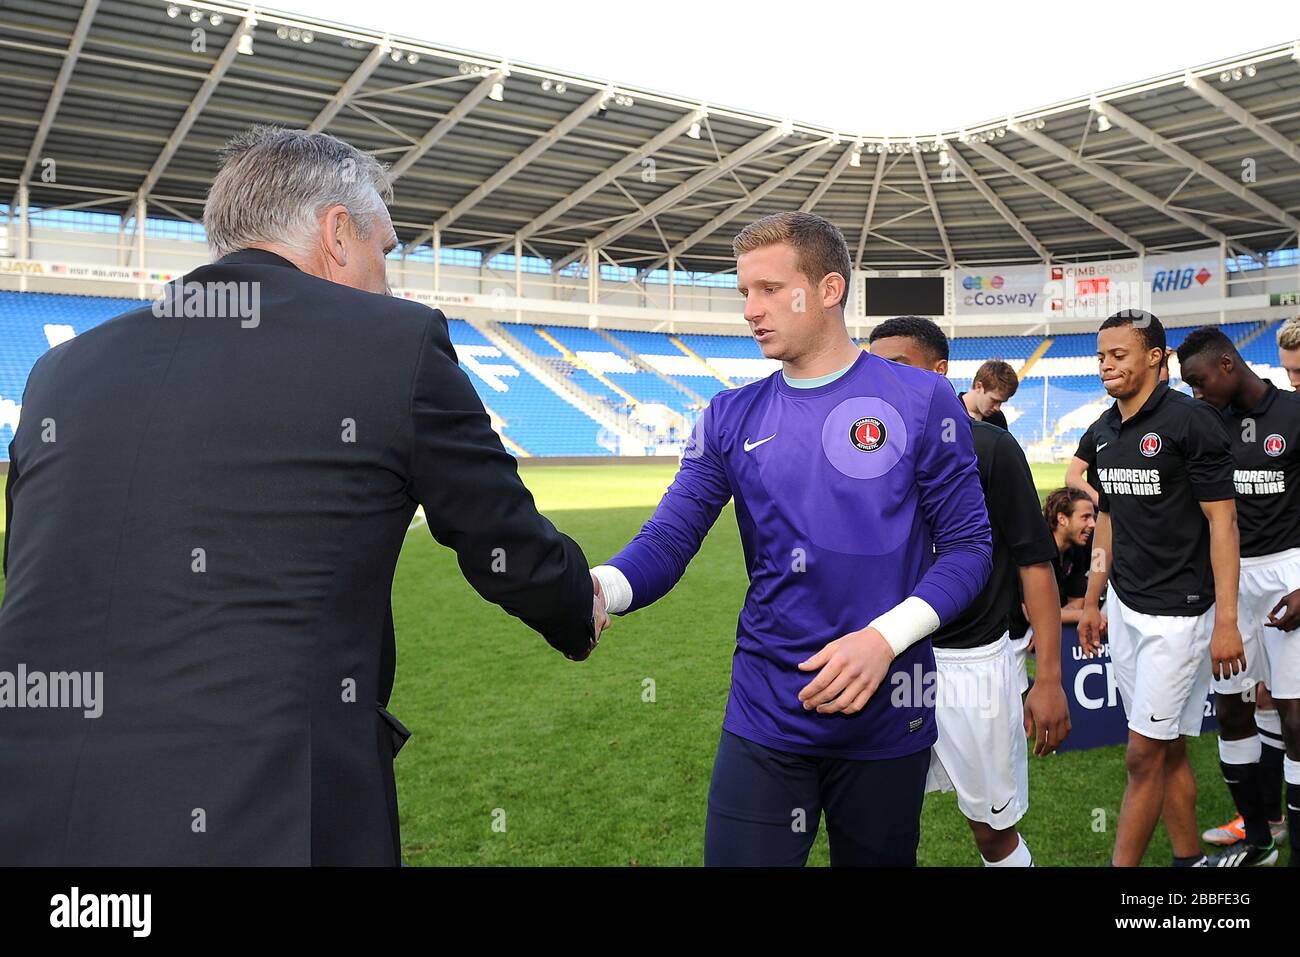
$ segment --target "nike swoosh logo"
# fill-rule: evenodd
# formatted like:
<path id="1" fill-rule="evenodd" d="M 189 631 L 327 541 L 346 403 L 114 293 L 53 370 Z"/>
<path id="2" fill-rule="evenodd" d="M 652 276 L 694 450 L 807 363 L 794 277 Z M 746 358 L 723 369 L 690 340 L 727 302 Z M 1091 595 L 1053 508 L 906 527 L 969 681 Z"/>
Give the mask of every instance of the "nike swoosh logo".
<path id="1" fill-rule="evenodd" d="M 1008 807 L 1011 799 L 1008 799 L 1001 808 L 992 807 L 992 813 L 996 815 L 1000 813 Z"/>
<path id="2" fill-rule="evenodd" d="M 1106 447 L 1110 444 L 1108 443 L 1101 443 L 1096 446 L 1096 451 L 1100 451 Z"/>
<path id="3" fill-rule="evenodd" d="M 761 445 L 775 438 L 776 434 L 774 434 L 768 437 L 752 443 L 747 439 L 744 442 L 743 446 L 746 453 L 751 451 Z"/>
<path id="4" fill-rule="evenodd" d="M 1169 716 L 1165 718 L 1156 718 L 1153 713 L 1150 717 L 1150 720 L 1154 722 L 1161 722 L 1170 720 L 1175 716 Z"/>

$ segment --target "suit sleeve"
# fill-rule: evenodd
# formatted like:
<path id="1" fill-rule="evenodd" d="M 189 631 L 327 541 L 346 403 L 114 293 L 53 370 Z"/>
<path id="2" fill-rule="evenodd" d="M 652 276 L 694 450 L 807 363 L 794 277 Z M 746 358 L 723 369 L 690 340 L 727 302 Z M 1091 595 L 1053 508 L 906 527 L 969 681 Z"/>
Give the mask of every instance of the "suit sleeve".
<path id="1" fill-rule="evenodd" d="M 7 579 L 9 575 L 8 555 L 9 547 L 9 533 L 14 528 L 13 499 L 13 487 L 19 475 L 18 465 L 16 457 L 16 440 L 9 444 L 9 464 L 6 476 L 5 491 L 5 507 L 6 517 L 3 556 L 3 573 Z"/>
<path id="2" fill-rule="evenodd" d="M 456 552 L 463 576 L 478 593 L 543 635 L 547 642 L 570 658 L 583 658 L 593 643 L 592 603 L 593 589 L 585 557 L 579 546 L 538 513 L 532 496 L 519 477 L 516 461 L 504 449 L 469 378 L 458 365 L 443 315 L 437 311 L 426 332 L 411 391 L 412 444 L 409 491 L 423 506 L 433 538 Z"/>
<path id="3" fill-rule="evenodd" d="M 986 585 L 992 566 L 991 530 L 985 501 L 978 474 L 968 414 L 945 380 L 937 378 L 917 458 L 916 473 L 921 508 L 929 527 L 935 551 L 935 561 L 915 587 L 913 595 L 928 603 L 943 624 L 947 624 L 963 611 Z"/>
<path id="4" fill-rule="evenodd" d="M 608 564 L 622 572 L 631 587 L 631 602 L 625 611 L 630 612 L 650 604 L 662 597 L 678 582 L 732 493 L 714 434 L 715 398 L 698 419 L 676 475 L 653 514 L 640 531 Z"/>

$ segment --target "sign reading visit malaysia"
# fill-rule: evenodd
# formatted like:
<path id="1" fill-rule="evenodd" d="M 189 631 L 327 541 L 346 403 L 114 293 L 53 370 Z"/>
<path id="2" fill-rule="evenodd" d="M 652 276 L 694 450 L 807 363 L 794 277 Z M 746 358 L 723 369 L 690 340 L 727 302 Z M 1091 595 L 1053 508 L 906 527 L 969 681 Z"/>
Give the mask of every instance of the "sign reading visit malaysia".
<path id="1" fill-rule="evenodd" d="M 1144 261 L 1143 278 L 1149 289 L 1150 301 L 1154 307 L 1165 303 L 1213 299 L 1218 299 L 1223 295 L 1221 283 L 1223 267 L 1220 248 L 1215 246 L 1208 248 L 1146 257 Z"/>
<path id="2" fill-rule="evenodd" d="M 1037 314 L 1043 310 L 1043 296 L 1046 273 L 1043 264 L 971 268 L 958 268 L 954 275 L 955 311 L 957 315 L 1005 314 Z"/>
<path id="3" fill-rule="evenodd" d="M 1050 318 L 1102 320 L 1115 312 L 1125 309 L 1147 309 L 1149 299 L 1143 279 L 1141 260 L 1135 258 L 1072 264 L 1055 264 L 1050 266 L 1043 312 Z"/>
<path id="4" fill-rule="evenodd" d="M 178 272 L 80 263 L 67 263 L 16 259 L 0 260 L 0 274 L 5 274 L 36 277 L 114 282 L 127 282 L 160 284 L 169 282 L 183 274 Z"/>

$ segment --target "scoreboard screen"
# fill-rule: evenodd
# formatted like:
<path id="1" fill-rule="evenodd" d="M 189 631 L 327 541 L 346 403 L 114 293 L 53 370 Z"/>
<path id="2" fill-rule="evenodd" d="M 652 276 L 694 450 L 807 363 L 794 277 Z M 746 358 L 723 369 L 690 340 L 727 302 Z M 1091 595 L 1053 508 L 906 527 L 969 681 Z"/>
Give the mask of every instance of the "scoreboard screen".
<path id="1" fill-rule="evenodd" d="M 871 317 L 887 317 L 903 315 L 940 316 L 944 314 L 944 281 L 942 277 L 879 277 L 867 276 L 864 281 L 865 303 L 865 315 Z"/>

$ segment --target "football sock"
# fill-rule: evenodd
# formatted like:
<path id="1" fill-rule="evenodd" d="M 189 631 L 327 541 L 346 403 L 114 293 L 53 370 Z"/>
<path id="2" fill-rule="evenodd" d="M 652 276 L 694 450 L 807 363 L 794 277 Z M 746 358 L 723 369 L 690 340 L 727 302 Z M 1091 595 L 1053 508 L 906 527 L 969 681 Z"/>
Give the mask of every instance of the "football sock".
<path id="1" fill-rule="evenodd" d="M 1259 736 L 1255 735 L 1248 738 L 1232 741 L 1219 739 L 1220 765 L 1226 783 L 1242 818 L 1247 842 L 1262 847 L 1270 845 L 1271 836 L 1260 787 L 1260 765 L 1261 745 Z"/>
<path id="2" fill-rule="evenodd" d="M 1284 769 L 1286 784 L 1287 819 L 1290 841 L 1289 867 L 1300 867 L 1300 852 L 1297 852 L 1297 842 L 1300 838 L 1300 762 L 1287 757 L 1284 762 Z"/>
<path id="3" fill-rule="evenodd" d="M 992 862 L 982 858 L 985 867 L 1033 867 L 1032 859 L 1029 849 L 1022 836 L 1018 835 L 1018 843 L 1016 848 L 1006 857 L 1000 861 Z"/>
<path id="4" fill-rule="evenodd" d="M 1255 718 L 1262 746 L 1260 761 L 1260 783 L 1263 805 L 1262 809 L 1269 822 L 1282 820 L 1283 762 L 1285 752 L 1282 738 L 1280 717 L 1276 710 L 1261 710 L 1257 708 Z"/>

